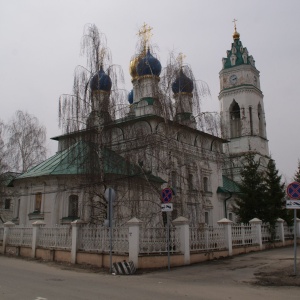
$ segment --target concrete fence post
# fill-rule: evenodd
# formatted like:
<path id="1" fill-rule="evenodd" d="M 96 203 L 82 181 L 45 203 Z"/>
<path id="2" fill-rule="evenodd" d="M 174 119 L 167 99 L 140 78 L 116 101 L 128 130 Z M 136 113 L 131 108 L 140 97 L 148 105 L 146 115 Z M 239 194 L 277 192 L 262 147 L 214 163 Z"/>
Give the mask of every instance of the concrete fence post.
<path id="1" fill-rule="evenodd" d="M 31 257 L 34 258 L 35 258 L 36 253 L 37 243 L 38 235 L 40 227 L 45 225 L 45 222 L 41 221 L 37 221 L 33 223 L 32 224 L 33 228 L 32 239 L 32 250 Z"/>
<path id="2" fill-rule="evenodd" d="M 284 222 L 286 221 L 282 220 L 284 219 L 278 218 L 276 222 L 278 227 L 278 230 L 280 241 L 282 241 L 283 246 L 285 245 L 285 241 L 284 228 Z"/>
<path id="3" fill-rule="evenodd" d="M 251 226 L 251 232 L 256 231 L 255 234 L 256 238 L 256 242 L 259 246 L 261 251 L 263 249 L 262 238 L 262 229 L 261 224 L 262 226 L 262 222 L 261 220 L 257 218 L 253 218 L 253 219 L 249 221 L 249 222 Z"/>
<path id="4" fill-rule="evenodd" d="M 231 221 L 225 218 L 224 218 L 216 222 L 220 225 L 223 225 L 225 229 L 225 238 L 226 246 L 228 250 L 228 255 L 231 256 L 232 256 L 233 253 L 232 248 L 232 227 L 233 221 Z"/>
<path id="5" fill-rule="evenodd" d="M 10 228 L 15 226 L 16 225 L 12 222 L 8 221 L 9 222 L 4 223 L 4 229 L 3 240 L 2 249 L 2 253 L 5 254 L 6 250 L 6 246 L 8 241 L 9 231 Z"/>
<path id="6" fill-rule="evenodd" d="M 129 248 L 129 261 L 132 261 L 135 267 L 138 268 L 138 258 L 139 254 L 140 238 L 140 228 L 143 222 L 135 217 L 133 218 L 127 222 L 128 226 L 128 230 Z"/>
<path id="7" fill-rule="evenodd" d="M 172 221 L 172 222 L 176 229 L 177 230 L 179 231 L 180 245 L 180 250 L 184 255 L 184 264 L 186 265 L 190 264 L 190 247 L 189 228 L 189 220 L 186 218 L 181 216 Z"/>
<path id="8" fill-rule="evenodd" d="M 84 222 L 81 220 L 76 220 L 72 222 L 71 221 L 72 231 L 72 237 L 71 254 L 71 262 L 72 264 L 76 264 L 76 259 L 78 247 L 78 243 L 79 231 L 81 226 Z"/>
<path id="9" fill-rule="evenodd" d="M 297 223 L 297 233 L 296 233 L 298 238 L 300 238 L 300 219 L 298 218 L 296 219 Z"/>

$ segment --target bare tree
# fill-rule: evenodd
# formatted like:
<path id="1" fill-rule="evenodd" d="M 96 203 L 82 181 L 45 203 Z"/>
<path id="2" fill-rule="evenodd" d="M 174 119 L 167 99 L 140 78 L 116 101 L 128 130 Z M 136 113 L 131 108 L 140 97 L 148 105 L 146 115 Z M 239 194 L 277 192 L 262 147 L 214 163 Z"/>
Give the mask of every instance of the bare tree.
<path id="1" fill-rule="evenodd" d="M 174 202 L 174 218 L 177 214 L 189 216 L 195 211 L 202 213 L 206 202 L 205 191 L 201 192 L 202 177 L 211 172 L 205 163 L 209 160 L 222 164 L 221 150 L 212 143 L 217 137 L 212 139 L 207 133 L 219 136 L 219 120 L 215 113 L 201 113 L 200 108 L 200 101 L 202 97 L 209 95 L 209 89 L 206 83 L 195 79 L 190 67 L 183 64 L 182 59 L 175 59 L 172 53 L 167 66 L 162 72 L 160 78 L 154 74 L 147 76 L 141 85 L 136 72 L 137 66 L 146 54 L 147 50 L 154 48 L 142 38 L 138 40 L 137 51 L 131 62 L 131 76 L 136 95 L 142 101 L 129 104 L 124 103 L 124 91 L 117 85 L 123 78 L 121 70 L 112 64 L 111 56 L 106 44 L 106 37 L 93 25 L 88 25 L 85 30 L 82 42 L 82 53 L 87 56 L 87 68 L 80 66 L 75 69 L 73 94 L 60 96 L 59 111 L 60 125 L 64 134 L 59 139 L 61 150 L 68 151 L 69 162 L 76 165 L 77 174 L 74 174 L 74 182 L 70 189 L 74 186 L 80 187 L 84 194 L 83 204 L 89 211 L 89 222 L 101 223 L 105 217 L 107 205 L 103 195 L 106 186 L 112 186 L 118 194 L 115 206 L 115 218 L 118 223 L 124 223 L 131 217 L 135 216 L 153 224 L 162 221 L 160 202 L 160 192 L 164 183 L 177 189 L 177 198 Z M 135 116 L 135 110 L 142 109 L 148 100 L 150 105 L 154 131 L 148 123 Z M 107 91 L 93 90 L 94 82 L 107 75 L 111 77 L 111 88 Z M 144 91 L 150 91 L 152 97 L 140 97 Z M 196 145 L 190 143 L 197 131 Z M 172 87 L 175 81 L 179 90 L 174 91 Z M 182 91 L 182 83 L 189 85 Z M 188 142 L 194 150 L 187 149 Z M 195 215 L 194 220 L 199 219 Z"/>
<path id="2" fill-rule="evenodd" d="M 1 175 L 7 171 L 8 169 L 6 158 L 5 144 L 4 141 L 4 124 L 0 119 L 0 175 Z"/>
<path id="3" fill-rule="evenodd" d="M 47 150 L 45 146 L 46 136 L 46 128 L 40 124 L 38 119 L 34 116 L 28 113 L 19 110 L 6 126 L 7 134 L 7 142 L 6 146 L 7 154 L 7 161 L 9 165 L 9 170 L 17 172 L 26 172 L 30 168 L 45 160 Z"/>

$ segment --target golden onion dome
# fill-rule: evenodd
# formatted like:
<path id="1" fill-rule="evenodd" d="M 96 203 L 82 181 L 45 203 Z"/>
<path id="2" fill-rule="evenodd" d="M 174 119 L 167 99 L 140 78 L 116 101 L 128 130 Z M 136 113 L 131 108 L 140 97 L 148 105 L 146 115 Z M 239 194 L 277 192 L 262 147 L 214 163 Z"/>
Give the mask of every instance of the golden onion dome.
<path id="1" fill-rule="evenodd" d="M 137 56 L 130 61 L 129 72 L 132 78 L 133 81 L 137 76 L 138 78 L 138 75 L 136 69 L 138 63 L 140 59 L 140 56 Z"/>
<path id="2" fill-rule="evenodd" d="M 240 34 L 236 31 L 236 27 L 234 32 L 233 35 L 232 35 L 234 40 L 237 39 L 241 38 L 240 37 Z"/>

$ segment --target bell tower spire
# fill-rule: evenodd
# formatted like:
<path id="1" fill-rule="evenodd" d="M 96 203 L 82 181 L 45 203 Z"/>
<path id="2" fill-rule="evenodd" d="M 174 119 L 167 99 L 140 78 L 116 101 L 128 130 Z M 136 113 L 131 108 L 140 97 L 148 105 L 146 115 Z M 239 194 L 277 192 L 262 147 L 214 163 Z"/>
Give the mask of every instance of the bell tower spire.
<path id="1" fill-rule="evenodd" d="M 258 158 L 267 163 L 269 156 L 268 142 L 266 131 L 266 125 L 263 96 L 260 84 L 260 72 L 256 69 L 254 58 L 249 53 L 246 47 L 243 47 L 239 34 L 236 29 L 236 19 L 233 19 L 234 25 L 233 42 L 231 45 L 231 49 L 227 51 L 227 56 L 222 59 L 222 69 L 219 74 L 220 82 L 220 91 L 219 96 L 222 126 L 223 128 L 223 137 L 231 141 L 225 145 L 224 152 L 232 159 L 236 169 L 241 163 L 243 156 L 250 152 L 256 154 Z M 237 174 L 232 176 L 232 179 L 239 181 L 239 171 Z"/>

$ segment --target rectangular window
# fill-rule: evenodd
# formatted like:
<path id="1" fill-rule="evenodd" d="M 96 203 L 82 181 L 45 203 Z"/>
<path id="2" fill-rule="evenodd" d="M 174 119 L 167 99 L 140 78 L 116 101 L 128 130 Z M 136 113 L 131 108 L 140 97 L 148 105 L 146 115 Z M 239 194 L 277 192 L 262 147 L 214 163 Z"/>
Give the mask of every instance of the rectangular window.
<path id="1" fill-rule="evenodd" d="M 205 224 L 209 225 L 209 213 L 207 212 L 205 212 Z"/>
<path id="2" fill-rule="evenodd" d="M 172 184 L 172 186 L 175 190 L 177 187 L 177 175 L 175 171 L 172 171 L 171 176 Z"/>
<path id="3" fill-rule="evenodd" d="M 5 209 L 9 210 L 11 207 L 11 200 L 9 199 L 5 199 L 4 208 Z"/>
<path id="4" fill-rule="evenodd" d="M 69 217 L 78 217 L 78 196 L 76 195 L 73 195 L 69 196 Z"/>
<path id="5" fill-rule="evenodd" d="M 208 192 L 209 191 L 208 178 L 209 177 L 203 177 L 203 186 L 204 192 Z"/>
<path id="6" fill-rule="evenodd" d="M 36 193 L 35 198 L 35 204 L 34 211 L 36 212 L 40 212 L 41 210 L 42 194 L 43 193 Z"/>
<path id="7" fill-rule="evenodd" d="M 16 214 L 16 218 L 19 218 L 20 208 L 20 199 L 18 199 L 17 206 Z"/>
<path id="8" fill-rule="evenodd" d="M 249 112 L 250 126 L 250 135 L 253 135 L 253 124 L 252 111 L 252 107 L 249 107 Z"/>
<path id="9" fill-rule="evenodd" d="M 191 174 L 189 174 L 188 179 L 188 186 L 190 191 L 194 190 L 193 189 L 193 175 Z"/>

